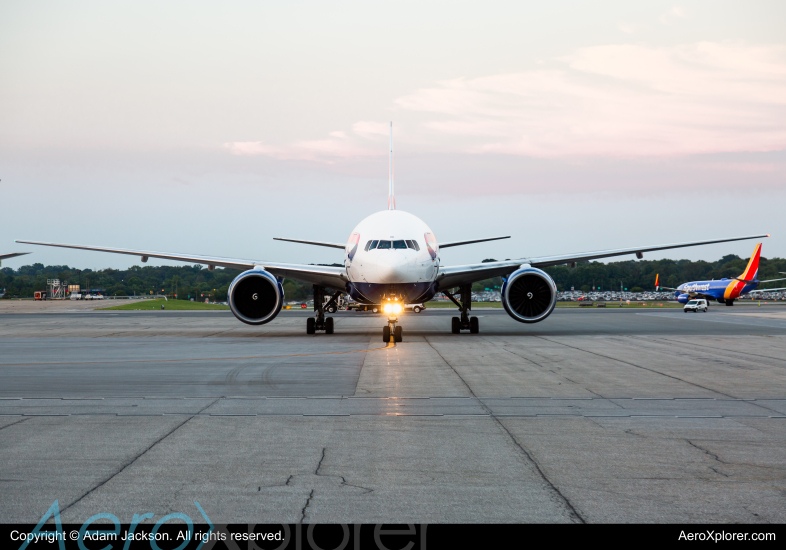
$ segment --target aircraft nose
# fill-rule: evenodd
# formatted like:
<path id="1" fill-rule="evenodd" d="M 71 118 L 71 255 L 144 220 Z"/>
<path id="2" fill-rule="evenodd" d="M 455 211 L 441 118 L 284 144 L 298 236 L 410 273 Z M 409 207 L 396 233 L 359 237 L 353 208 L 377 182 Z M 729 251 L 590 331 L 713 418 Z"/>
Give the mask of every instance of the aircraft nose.
<path id="1" fill-rule="evenodd" d="M 380 283 L 401 283 L 408 282 L 408 270 L 402 258 L 398 258 L 395 251 L 380 251 L 384 253 L 375 258 L 375 271 Z"/>

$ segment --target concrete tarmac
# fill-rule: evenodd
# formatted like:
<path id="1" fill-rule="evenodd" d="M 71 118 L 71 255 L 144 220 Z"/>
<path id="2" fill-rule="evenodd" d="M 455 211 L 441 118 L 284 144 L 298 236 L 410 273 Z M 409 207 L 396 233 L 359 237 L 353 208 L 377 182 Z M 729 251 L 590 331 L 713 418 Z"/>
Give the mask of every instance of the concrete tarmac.
<path id="1" fill-rule="evenodd" d="M 451 311 L 433 310 L 403 316 L 404 342 L 388 348 L 380 339 L 384 318 L 370 313 L 335 313 L 336 335 L 305 335 L 306 311 L 284 311 L 273 323 L 259 327 L 243 325 L 227 312 L 70 312 L 0 315 L 0 522 L 36 522 L 57 498 L 64 521 L 81 523 L 94 514 L 108 511 L 127 523 L 135 513 L 154 512 L 152 522 L 173 511 L 197 517 L 196 500 L 214 522 L 786 522 L 786 313 L 776 308 L 712 307 L 708 314 L 684 314 L 681 310 L 559 309 L 543 323 L 520 325 L 498 309 L 479 309 L 480 335 L 449 333 Z"/>

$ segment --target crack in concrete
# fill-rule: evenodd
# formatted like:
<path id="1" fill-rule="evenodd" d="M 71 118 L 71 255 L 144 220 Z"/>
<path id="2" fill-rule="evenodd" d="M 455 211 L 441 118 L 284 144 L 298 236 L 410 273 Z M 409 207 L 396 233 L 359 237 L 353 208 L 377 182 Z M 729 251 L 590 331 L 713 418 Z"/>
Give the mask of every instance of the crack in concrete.
<path id="1" fill-rule="evenodd" d="M 315 490 L 313 489 L 312 489 L 308 497 L 304 506 L 301 511 L 301 517 L 298 524 L 302 524 L 304 521 L 306 516 L 307 510 L 314 495 Z"/>
<path id="2" fill-rule="evenodd" d="M 27 418 L 22 418 L 22 419 L 12 423 L 8 424 L 4 426 L 0 427 L 0 430 L 6 429 L 7 428 L 13 426 L 30 419 L 30 417 L 25 417 Z"/>
<path id="3" fill-rule="evenodd" d="M 539 464 L 510 431 L 492 411 L 482 399 L 478 398 L 470 386 L 466 381 L 453 366 L 434 346 L 427 337 L 424 336 L 425 341 L 440 357 L 445 364 L 450 367 L 455 374 L 461 381 L 470 393 L 472 397 L 476 399 L 487 413 L 497 424 L 519 450 L 524 457 L 532 464 L 540 476 L 567 509 L 568 515 L 582 524 L 587 523 L 569 500 L 547 476 Z"/>
<path id="4" fill-rule="evenodd" d="M 191 415 L 168 432 L 120 467 L 118 470 L 73 501 L 60 511 L 61 516 L 69 509 L 120 474 L 148 452 L 159 443 L 168 437 L 196 416 L 220 400 L 220 396 L 195 413 Z"/>
<path id="5" fill-rule="evenodd" d="M 700 446 L 687 439 L 684 440 L 693 447 L 701 451 L 706 455 L 710 457 L 714 460 L 721 464 L 728 465 L 734 465 L 719 458 L 719 456 Z M 710 466 L 709 469 L 714 472 L 727 478 L 731 476 L 718 470 L 717 468 Z"/>
<path id="6" fill-rule="evenodd" d="M 324 448 L 323 446 L 321 457 L 318 463 L 315 471 L 314 474 L 318 476 L 319 474 L 320 476 L 319 471 L 325 458 L 326 450 L 325 446 Z"/>

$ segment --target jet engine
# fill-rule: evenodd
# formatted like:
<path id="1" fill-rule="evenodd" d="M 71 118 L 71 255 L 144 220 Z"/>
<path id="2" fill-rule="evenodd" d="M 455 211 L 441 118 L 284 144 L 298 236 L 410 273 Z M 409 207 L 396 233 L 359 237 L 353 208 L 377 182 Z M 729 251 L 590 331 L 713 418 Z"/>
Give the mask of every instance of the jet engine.
<path id="1" fill-rule="evenodd" d="M 284 297 L 283 287 L 273 275 L 261 268 L 257 268 L 244 272 L 234 279 L 228 289 L 228 303 L 233 314 L 242 322 L 253 325 L 260 325 L 271 321 L 275 318 L 282 308 Z"/>
<path id="2" fill-rule="evenodd" d="M 503 307 L 512 318 L 522 323 L 533 323 L 541 321 L 550 315 L 556 306 L 557 290 L 554 281 L 542 270 L 531 267 L 523 267 L 509 275 L 502 288 L 501 297 Z"/>

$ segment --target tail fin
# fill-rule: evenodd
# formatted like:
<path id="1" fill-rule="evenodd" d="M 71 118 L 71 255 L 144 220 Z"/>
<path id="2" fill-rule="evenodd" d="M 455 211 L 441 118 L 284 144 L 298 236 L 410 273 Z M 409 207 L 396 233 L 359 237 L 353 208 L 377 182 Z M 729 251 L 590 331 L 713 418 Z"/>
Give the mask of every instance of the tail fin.
<path id="1" fill-rule="evenodd" d="M 762 243 L 758 243 L 756 247 L 743 274 L 738 278 L 740 279 L 748 281 L 756 279 L 758 271 Z"/>
<path id="2" fill-rule="evenodd" d="M 659 287 L 659 274 L 656 274 L 655 285 L 655 290 L 657 291 Z"/>
<path id="3" fill-rule="evenodd" d="M 394 179 L 393 145 L 392 122 L 391 120 L 390 127 L 390 146 L 389 169 L 389 189 L 388 210 L 395 210 Z"/>

